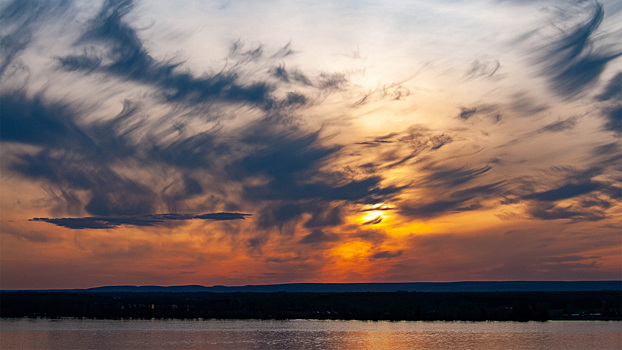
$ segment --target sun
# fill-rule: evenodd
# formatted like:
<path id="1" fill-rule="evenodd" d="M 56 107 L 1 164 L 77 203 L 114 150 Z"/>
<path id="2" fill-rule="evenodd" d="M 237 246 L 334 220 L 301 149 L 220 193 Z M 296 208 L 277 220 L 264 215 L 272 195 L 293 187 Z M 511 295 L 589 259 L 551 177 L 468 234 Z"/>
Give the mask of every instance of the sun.
<path id="1" fill-rule="evenodd" d="M 382 223 L 386 223 L 386 220 L 392 216 L 385 211 L 379 210 L 372 210 L 366 212 L 362 215 L 357 217 L 355 221 L 360 225 L 368 226 L 381 224 Z"/>

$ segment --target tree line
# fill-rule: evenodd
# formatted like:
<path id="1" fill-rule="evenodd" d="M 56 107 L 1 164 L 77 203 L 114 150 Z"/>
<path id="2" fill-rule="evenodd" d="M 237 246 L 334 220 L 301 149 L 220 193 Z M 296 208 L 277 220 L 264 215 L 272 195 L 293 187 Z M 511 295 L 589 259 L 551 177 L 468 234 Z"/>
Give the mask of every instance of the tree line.
<path id="1" fill-rule="evenodd" d="M 284 292 L 272 293 L 169 293 L 165 292 L 147 293 L 107 292 L 1 291 L 0 296 L 0 317 L 50 317 L 120 318 L 237 319 L 331 319 L 354 320 L 408 320 L 519 321 L 563 319 L 591 319 L 622 320 L 622 291 L 578 292 L 454 292 L 424 293 L 418 292 L 299 293 Z"/>

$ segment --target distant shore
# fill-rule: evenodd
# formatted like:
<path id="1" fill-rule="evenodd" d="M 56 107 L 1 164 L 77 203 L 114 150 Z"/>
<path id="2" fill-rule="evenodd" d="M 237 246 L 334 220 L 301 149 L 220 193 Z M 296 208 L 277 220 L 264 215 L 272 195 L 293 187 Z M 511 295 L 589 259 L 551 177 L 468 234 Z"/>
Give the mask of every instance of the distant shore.
<path id="1" fill-rule="evenodd" d="M 498 321 L 596 320 L 622 320 L 622 290 L 603 291 L 537 292 L 368 292 L 322 293 L 277 292 L 263 293 L 236 292 L 228 293 L 198 292 L 103 292 L 0 291 L 0 317 L 46 317 L 50 318 L 73 317 L 116 319 L 163 319 L 167 318 L 184 319 L 324 319 L 361 320 Z"/>

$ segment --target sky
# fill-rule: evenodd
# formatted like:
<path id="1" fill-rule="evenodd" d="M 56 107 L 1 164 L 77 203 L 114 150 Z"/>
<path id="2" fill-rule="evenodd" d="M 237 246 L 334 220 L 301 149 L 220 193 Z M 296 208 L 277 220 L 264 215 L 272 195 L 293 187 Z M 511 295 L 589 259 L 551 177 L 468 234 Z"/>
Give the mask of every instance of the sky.
<path id="1" fill-rule="evenodd" d="M 622 280 L 622 3 L 616 1 L 443 0 L 391 1 L 258 1 L 4 0 L 0 2 L 0 289 L 84 288 L 107 285 L 235 285 L 310 282 L 416 282 L 544 280 Z"/>

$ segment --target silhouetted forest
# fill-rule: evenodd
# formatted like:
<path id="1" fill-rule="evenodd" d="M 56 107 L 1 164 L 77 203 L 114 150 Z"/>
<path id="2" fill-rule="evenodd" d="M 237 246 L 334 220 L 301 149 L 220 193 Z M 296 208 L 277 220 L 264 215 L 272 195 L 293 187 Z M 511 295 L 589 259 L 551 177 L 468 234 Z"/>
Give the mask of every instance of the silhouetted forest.
<path id="1" fill-rule="evenodd" d="M 464 320 L 473 321 L 496 320 L 509 320 L 518 321 L 564 319 L 595 319 L 622 320 L 622 291 L 578 292 L 497 292 L 423 293 L 419 292 L 305 293 L 140 293 L 110 292 L 106 293 L 80 292 L 3 291 L 0 295 L 0 317 L 41 317 L 134 318 L 249 319 L 321 319 L 394 320 Z"/>

